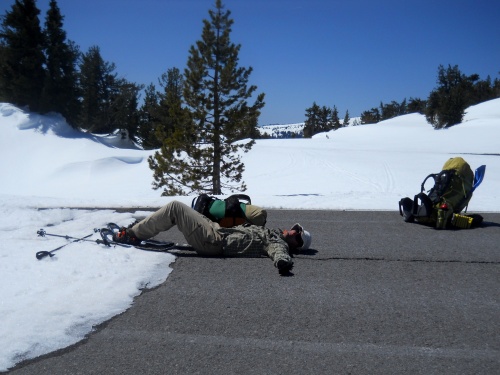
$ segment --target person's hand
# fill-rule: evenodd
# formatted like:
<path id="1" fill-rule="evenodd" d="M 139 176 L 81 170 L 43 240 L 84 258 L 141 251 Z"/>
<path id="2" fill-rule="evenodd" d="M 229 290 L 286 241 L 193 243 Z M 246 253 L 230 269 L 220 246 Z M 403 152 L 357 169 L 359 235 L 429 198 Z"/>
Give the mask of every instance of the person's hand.
<path id="1" fill-rule="evenodd" d="M 277 267 L 280 275 L 285 276 L 290 275 L 290 272 L 293 268 L 293 262 L 291 261 L 287 261 L 283 259 L 279 259 L 277 263 Z"/>

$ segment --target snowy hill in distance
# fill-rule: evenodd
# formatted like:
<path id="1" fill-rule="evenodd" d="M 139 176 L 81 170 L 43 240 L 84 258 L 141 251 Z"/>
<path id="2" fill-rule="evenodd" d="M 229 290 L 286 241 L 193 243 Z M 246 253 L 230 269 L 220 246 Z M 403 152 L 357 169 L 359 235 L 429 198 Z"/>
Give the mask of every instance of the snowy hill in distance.
<path id="1" fill-rule="evenodd" d="M 270 137 L 271 138 L 301 138 L 303 135 L 303 129 L 305 124 L 303 123 L 288 124 L 280 125 L 279 124 L 273 125 L 266 125 L 258 127 L 258 129 L 261 135 Z"/>
<path id="2" fill-rule="evenodd" d="M 300 123 L 286 124 L 282 124 L 264 125 L 259 127 L 258 129 L 261 135 L 272 138 L 303 138 L 303 130 L 305 125 L 304 121 Z M 360 124 L 360 117 L 351 118 L 349 126 L 353 126 L 353 124 Z M 339 121 L 343 124 L 343 119 Z"/>

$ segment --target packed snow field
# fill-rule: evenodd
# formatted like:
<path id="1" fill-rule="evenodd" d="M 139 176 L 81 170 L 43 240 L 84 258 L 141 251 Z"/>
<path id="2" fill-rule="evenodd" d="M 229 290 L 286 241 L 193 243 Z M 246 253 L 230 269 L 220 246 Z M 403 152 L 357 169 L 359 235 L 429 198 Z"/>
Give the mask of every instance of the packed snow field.
<path id="1" fill-rule="evenodd" d="M 161 197 L 161 192 L 151 189 L 152 175 L 146 160 L 153 151 L 144 151 L 117 135 L 97 136 L 71 129 L 59 115 L 42 116 L 24 111 L 4 102 L 0 107 L 0 166 L 2 173 L 0 192 L 0 207 L 3 213 L 0 217 L 0 282 L 2 286 L 0 305 L 0 372 L 20 362 L 78 342 L 98 324 L 127 309 L 143 287 L 152 287 L 163 282 L 171 271 L 169 264 L 176 260 L 174 255 L 100 246 L 90 242 L 71 243 L 53 257 L 36 260 L 35 252 L 51 250 L 69 242 L 62 238 L 36 236 L 37 230 L 43 228 L 49 233 L 72 235 L 79 238 L 91 234 L 94 229 L 112 221 L 125 226 L 147 212 L 117 213 L 109 207 L 159 207 L 174 199 L 190 204 L 193 197 Z M 406 196 L 412 196 L 420 191 L 420 184 L 429 173 L 437 173 L 448 158 L 460 155 L 469 162 L 473 170 L 483 164 L 487 166 L 484 181 L 474 194 L 468 212 L 499 212 L 500 160 L 500 98 L 468 108 L 463 123 L 446 130 L 434 130 L 420 114 L 410 114 L 372 125 L 353 126 L 317 135 L 310 139 L 280 139 L 258 140 L 250 152 L 242 156 L 246 167 L 244 178 L 253 203 L 271 209 L 388 210 L 396 212 L 398 200 Z"/>

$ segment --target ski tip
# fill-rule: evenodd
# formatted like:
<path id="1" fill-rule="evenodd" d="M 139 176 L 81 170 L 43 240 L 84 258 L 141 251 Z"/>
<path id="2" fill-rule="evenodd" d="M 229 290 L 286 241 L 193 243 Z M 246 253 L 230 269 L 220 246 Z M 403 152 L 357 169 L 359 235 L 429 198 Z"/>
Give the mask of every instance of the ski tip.
<path id="1" fill-rule="evenodd" d="M 115 223 L 111 223 L 113 222 L 109 223 L 108 222 L 107 227 L 108 229 L 114 231 L 118 231 L 120 230 L 120 226 L 119 226 Z"/>

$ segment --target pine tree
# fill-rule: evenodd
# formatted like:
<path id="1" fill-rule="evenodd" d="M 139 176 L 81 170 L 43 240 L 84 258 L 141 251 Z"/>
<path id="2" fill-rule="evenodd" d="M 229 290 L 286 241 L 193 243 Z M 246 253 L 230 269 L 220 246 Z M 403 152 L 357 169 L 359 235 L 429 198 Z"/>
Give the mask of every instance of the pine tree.
<path id="1" fill-rule="evenodd" d="M 337 108 L 334 104 L 334 106 L 331 112 L 331 119 L 334 131 L 340 128 L 341 126 Z"/>
<path id="2" fill-rule="evenodd" d="M 417 113 L 424 114 L 426 105 L 426 101 L 419 98 L 410 98 L 409 102 L 406 109 L 407 113 Z"/>
<path id="3" fill-rule="evenodd" d="M 123 140 L 127 138 L 137 142 L 139 139 L 138 134 L 139 122 L 138 99 L 139 93 L 144 87 L 128 81 L 122 78 L 120 79 L 115 79 L 110 88 L 109 104 L 106 108 L 105 116 L 107 119 L 107 131 L 121 130 Z"/>
<path id="4" fill-rule="evenodd" d="M 375 107 L 368 111 L 363 111 L 360 118 L 361 124 L 371 124 L 378 123 L 381 119 L 381 117 L 379 109 Z"/>
<path id="5" fill-rule="evenodd" d="M 146 89 L 144 103 L 141 109 L 141 121 L 140 132 L 144 148 L 151 149 L 161 148 L 164 140 L 174 132 L 178 117 L 178 110 L 182 108 L 183 99 L 182 94 L 184 82 L 183 76 L 178 68 L 171 68 L 159 78 L 159 85 L 163 88 L 163 92 L 156 91 L 156 87 L 152 84 Z"/>
<path id="6" fill-rule="evenodd" d="M 66 41 L 66 34 L 63 28 L 63 18 L 55 0 L 50 0 L 50 8 L 47 13 L 44 32 L 46 44 L 46 71 L 40 109 L 44 112 L 54 111 L 62 114 L 72 125 L 76 125 L 77 117 L 79 108 L 78 95 L 77 68 L 76 69 L 79 52 L 74 43 Z"/>
<path id="7" fill-rule="evenodd" d="M 324 106 L 320 108 L 319 116 L 320 118 L 320 132 L 326 132 L 332 129 L 333 127 L 332 115 L 332 111 L 329 107 L 325 106 Z"/>
<path id="8" fill-rule="evenodd" d="M 321 108 L 313 101 L 313 105 L 309 108 L 306 109 L 306 115 L 305 113 L 306 119 L 304 125 L 303 134 L 304 138 L 311 138 L 315 134 L 319 132 L 321 126 L 319 113 Z"/>
<path id="9" fill-rule="evenodd" d="M 80 66 L 79 78 L 81 93 L 81 108 L 78 122 L 80 127 L 95 133 L 107 133 L 114 130 L 112 123 L 112 101 L 117 89 L 117 74 L 114 73 L 115 65 L 103 60 L 98 46 L 93 46 L 89 48 L 88 52 L 83 54 Z"/>
<path id="10" fill-rule="evenodd" d="M 162 94 L 160 94 L 160 101 L 157 113 L 158 118 L 155 127 L 155 134 L 157 139 L 161 142 L 168 137 L 174 132 L 178 118 L 183 116 L 178 112 L 182 110 L 183 96 L 184 79 L 179 69 L 177 68 L 171 68 L 161 76 L 160 83 L 164 90 Z"/>
<path id="11" fill-rule="evenodd" d="M 406 108 L 406 98 L 401 104 L 396 101 L 393 101 L 389 104 L 380 103 L 380 121 L 385 120 L 393 118 L 397 116 L 405 114 Z"/>
<path id="12" fill-rule="evenodd" d="M 151 84 L 145 88 L 145 95 L 143 103 L 139 111 L 139 121 L 138 138 L 139 136 L 141 146 L 145 149 L 155 149 L 161 147 L 161 142 L 156 138 L 155 131 L 155 125 L 158 121 L 157 114 L 160 100 L 159 95 L 154 84 Z"/>
<path id="13" fill-rule="evenodd" d="M 496 98 L 500 97 L 500 79 L 496 78 L 495 79 L 492 86 L 493 94 L 494 98 Z M 499 73 L 500 75 L 500 72 Z"/>
<path id="14" fill-rule="evenodd" d="M 437 129 L 450 127 L 461 122 L 468 104 L 467 99 L 467 94 L 470 90 L 469 86 L 471 81 L 466 76 L 462 74 L 457 66 L 451 67 L 450 64 L 446 70 L 441 64 L 438 69 L 438 87 L 431 92 L 427 101 L 426 116 L 427 120 Z"/>
<path id="15" fill-rule="evenodd" d="M 408 113 L 408 106 L 406 98 L 399 104 L 398 109 L 398 116 L 404 115 Z"/>
<path id="16" fill-rule="evenodd" d="M 154 125 L 154 139 L 161 144 L 160 150 L 148 159 L 149 165 L 153 172 L 154 182 L 152 186 L 156 189 L 164 187 L 163 195 L 185 195 L 185 187 L 189 186 L 192 191 L 200 191 L 200 187 L 192 180 L 193 170 L 197 174 L 196 165 L 189 164 L 199 159 L 200 150 L 193 146 L 196 141 L 196 130 L 188 109 L 183 106 L 183 97 L 182 92 L 184 84 L 184 79 L 177 68 L 172 68 L 162 75 L 159 83 L 164 89 L 164 93 L 158 93 L 158 103 L 156 107 Z M 191 155 L 186 161 L 181 155 Z"/>
<path id="17" fill-rule="evenodd" d="M 209 10 L 210 20 L 205 20 L 201 38 L 196 44 L 190 48 L 187 66 L 184 73 L 185 79 L 183 97 L 188 113 L 177 105 L 174 117 L 175 126 L 173 134 L 164 141 L 162 148 L 150 161 L 150 167 L 154 170 L 155 188 L 164 187 L 163 195 L 183 194 L 187 192 L 207 192 L 213 194 L 223 194 L 223 189 L 245 191 L 246 187 L 242 179 L 244 168 L 240 151 L 247 152 L 254 145 L 254 140 L 243 140 L 251 134 L 255 133 L 260 110 L 264 105 L 264 94 L 258 94 L 253 105 L 247 103 L 257 88 L 248 84 L 252 68 L 238 67 L 240 46 L 232 43 L 230 37 L 233 21 L 230 17 L 230 11 L 225 11 L 221 0 L 216 0 L 215 10 Z"/>
<path id="18" fill-rule="evenodd" d="M 3 56 L 0 60 L 0 88 L 1 96 L 10 102 L 21 107 L 26 106 L 33 111 L 38 111 L 40 107 L 40 100 L 45 76 L 44 67 L 45 60 L 43 52 L 44 40 L 38 16 L 41 12 L 36 6 L 35 0 L 16 0 L 10 11 L 3 17 L 0 35 Z"/>
<path id="19" fill-rule="evenodd" d="M 342 126 L 345 127 L 349 126 L 350 122 L 350 119 L 349 112 L 347 109 L 344 117 Z"/>
<path id="20" fill-rule="evenodd" d="M 469 105 L 474 105 L 486 101 L 490 100 L 495 98 L 494 87 L 490 76 L 488 74 L 486 80 L 480 80 L 478 76 L 477 82 L 474 83 L 472 90 L 469 95 Z"/>
<path id="21" fill-rule="evenodd" d="M 10 101 L 4 88 L 2 80 L 2 68 L 7 62 L 6 55 L 7 57 L 7 48 L 6 46 L 0 35 L 0 102 L 8 102 Z"/>

